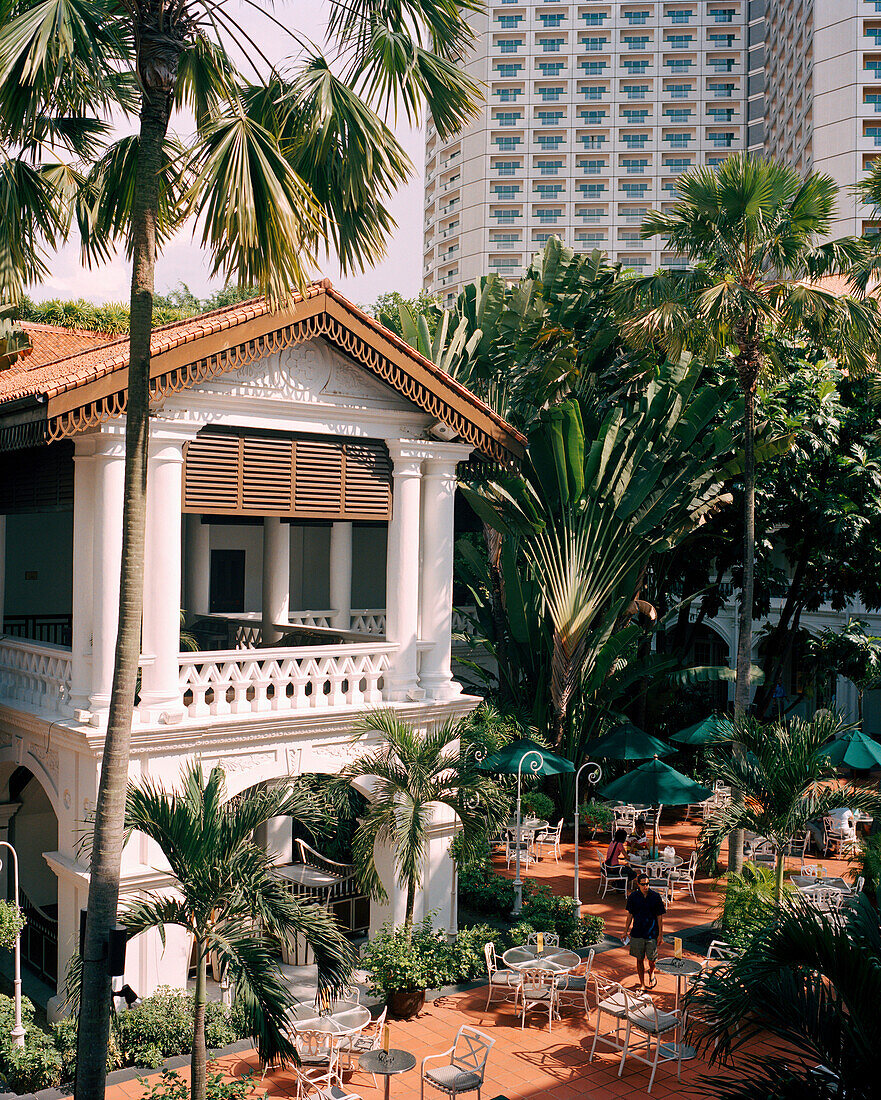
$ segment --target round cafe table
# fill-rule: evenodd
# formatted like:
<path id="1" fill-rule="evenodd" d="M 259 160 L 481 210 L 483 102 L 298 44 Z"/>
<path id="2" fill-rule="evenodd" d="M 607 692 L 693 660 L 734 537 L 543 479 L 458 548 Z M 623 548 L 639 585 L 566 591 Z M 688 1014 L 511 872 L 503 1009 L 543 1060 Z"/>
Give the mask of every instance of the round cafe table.
<path id="1" fill-rule="evenodd" d="M 359 1062 L 361 1069 L 368 1073 L 381 1075 L 385 1077 L 384 1098 L 388 1100 L 391 1076 L 401 1074 L 410 1071 L 416 1064 L 416 1058 L 412 1053 L 399 1049 L 377 1050 L 362 1053 L 359 1057 Z"/>
<path id="2" fill-rule="evenodd" d="M 693 960 L 685 958 L 679 959 L 667 955 L 657 960 L 655 967 L 658 973 L 676 977 L 675 1008 L 678 1012 L 681 994 L 681 986 L 684 978 L 699 974 L 702 968 L 701 964 Z M 694 1048 L 681 1043 L 681 1032 L 676 1043 L 661 1043 L 663 1054 L 665 1047 L 668 1056 L 674 1058 L 681 1056 L 682 1060 L 688 1060 L 697 1056 Z"/>
<path id="3" fill-rule="evenodd" d="M 295 1004 L 288 1011 L 288 1017 L 295 1032 L 299 1030 L 325 1032 L 344 1035 L 361 1029 L 372 1020 L 370 1011 L 365 1007 L 355 1002 L 345 1001 L 337 1001 L 330 1012 L 323 1014 L 313 1005 Z"/>
<path id="4" fill-rule="evenodd" d="M 519 971 L 533 969 L 543 970 L 553 973 L 561 973 L 572 969 L 581 964 L 583 958 L 574 952 L 556 947 L 545 947 L 540 954 L 537 947 L 530 945 L 510 948 L 502 954 L 503 960 L 507 968 Z"/>

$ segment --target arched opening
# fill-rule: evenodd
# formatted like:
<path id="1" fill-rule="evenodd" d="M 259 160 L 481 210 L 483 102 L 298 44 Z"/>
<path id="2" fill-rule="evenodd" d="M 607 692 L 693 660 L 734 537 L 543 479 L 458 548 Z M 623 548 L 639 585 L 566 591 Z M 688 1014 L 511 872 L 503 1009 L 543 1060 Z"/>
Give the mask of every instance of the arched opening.
<path id="1" fill-rule="evenodd" d="M 22 962 L 26 987 L 28 975 L 37 980 L 33 993 L 35 999 L 42 1000 L 40 983 L 51 991 L 50 996 L 56 992 L 58 976 L 58 879 L 43 857 L 43 853 L 58 850 L 58 820 L 50 798 L 37 777 L 25 766 L 4 763 L 0 768 L 0 792 L 4 788 L 2 801 L 9 805 L 7 838 L 16 850 L 19 868 L 19 901 L 27 921 L 21 940 Z M 12 900 L 14 891 L 13 876 L 9 860 L 1 852 L 3 867 L 0 884 L 6 898 Z M 1 961 L 11 972 L 12 958 L 10 954 Z"/>

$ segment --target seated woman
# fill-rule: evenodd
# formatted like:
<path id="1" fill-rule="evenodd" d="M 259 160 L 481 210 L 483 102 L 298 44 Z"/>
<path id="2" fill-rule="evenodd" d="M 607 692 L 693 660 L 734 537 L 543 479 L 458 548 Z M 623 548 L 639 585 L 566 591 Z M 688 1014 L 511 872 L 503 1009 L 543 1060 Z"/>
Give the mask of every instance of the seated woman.
<path id="1" fill-rule="evenodd" d="M 605 870 L 618 869 L 623 869 L 629 881 L 637 874 L 625 861 L 627 834 L 626 829 L 620 828 L 615 833 L 608 847 L 604 861 Z"/>
<path id="2" fill-rule="evenodd" d="M 642 851 L 648 849 L 649 845 L 649 839 L 646 832 L 646 824 L 644 816 L 640 815 L 635 822 L 634 834 L 630 837 L 629 842 L 632 848 L 636 851 Z"/>

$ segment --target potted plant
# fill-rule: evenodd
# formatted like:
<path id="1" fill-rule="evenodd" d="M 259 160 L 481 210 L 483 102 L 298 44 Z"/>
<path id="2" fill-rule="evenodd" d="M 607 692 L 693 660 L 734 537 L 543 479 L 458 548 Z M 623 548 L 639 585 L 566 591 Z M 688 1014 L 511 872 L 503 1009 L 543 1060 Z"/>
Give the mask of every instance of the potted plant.
<path id="1" fill-rule="evenodd" d="M 585 828 L 591 828 L 595 837 L 597 832 L 604 832 L 611 828 L 614 818 L 613 810 L 607 804 L 597 800 L 591 800 L 582 804 L 579 809 L 580 818 Z"/>
<path id="2" fill-rule="evenodd" d="M 26 925 L 26 919 L 20 908 L 15 902 L 0 900 L 0 947 L 10 950 L 14 949 L 16 941 Z"/>
<path id="3" fill-rule="evenodd" d="M 390 1016 L 400 1019 L 407 1019 L 417 1014 L 423 1007 L 427 988 L 440 988 L 449 979 L 451 951 L 444 935 L 432 930 L 430 918 L 423 922 L 410 928 L 405 924 L 398 927 L 384 925 L 379 934 L 370 941 L 362 957 L 362 966 L 368 972 L 370 993 L 385 997 Z"/>
<path id="4" fill-rule="evenodd" d="M 540 820 L 550 821 L 554 817 L 555 809 L 554 802 L 548 795 L 541 791 L 530 791 L 523 794 L 522 799 L 522 806 L 525 812 Z"/>

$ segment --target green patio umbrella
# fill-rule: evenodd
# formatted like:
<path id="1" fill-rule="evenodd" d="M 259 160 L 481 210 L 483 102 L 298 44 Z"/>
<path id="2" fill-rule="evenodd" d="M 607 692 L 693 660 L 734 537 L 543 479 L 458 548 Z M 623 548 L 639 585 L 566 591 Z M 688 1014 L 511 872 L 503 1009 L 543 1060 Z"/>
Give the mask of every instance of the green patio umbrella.
<path id="1" fill-rule="evenodd" d="M 522 882 L 520 872 L 521 838 L 521 781 L 523 773 L 547 776 L 575 772 L 574 763 L 527 738 L 520 738 L 483 760 L 478 759 L 477 764 L 479 769 L 487 772 L 517 775 L 516 827 L 516 871 L 514 883 L 515 896 L 514 915 L 518 915 L 522 907 Z"/>
<path id="2" fill-rule="evenodd" d="M 713 715 L 702 720 L 671 735 L 670 740 L 693 747 L 705 745 L 730 738 L 733 732 L 733 727 L 729 719 Z"/>
<path id="3" fill-rule="evenodd" d="M 859 730 L 849 730 L 819 751 L 834 765 L 866 770 L 881 766 L 881 744 Z"/>
<path id="4" fill-rule="evenodd" d="M 629 802 L 639 801 L 653 805 L 684 805 L 705 801 L 713 795 L 711 790 L 698 784 L 667 764 L 656 758 L 636 768 L 605 786 L 598 791 L 604 798 Z M 657 815 L 655 815 L 653 834 L 653 849 L 656 849 L 656 833 Z"/>
<path id="5" fill-rule="evenodd" d="M 671 746 L 643 731 L 630 722 L 624 722 L 607 734 L 589 743 L 588 747 L 593 757 L 627 760 L 644 760 L 659 756 L 666 756 L 675 751 Z"/>

